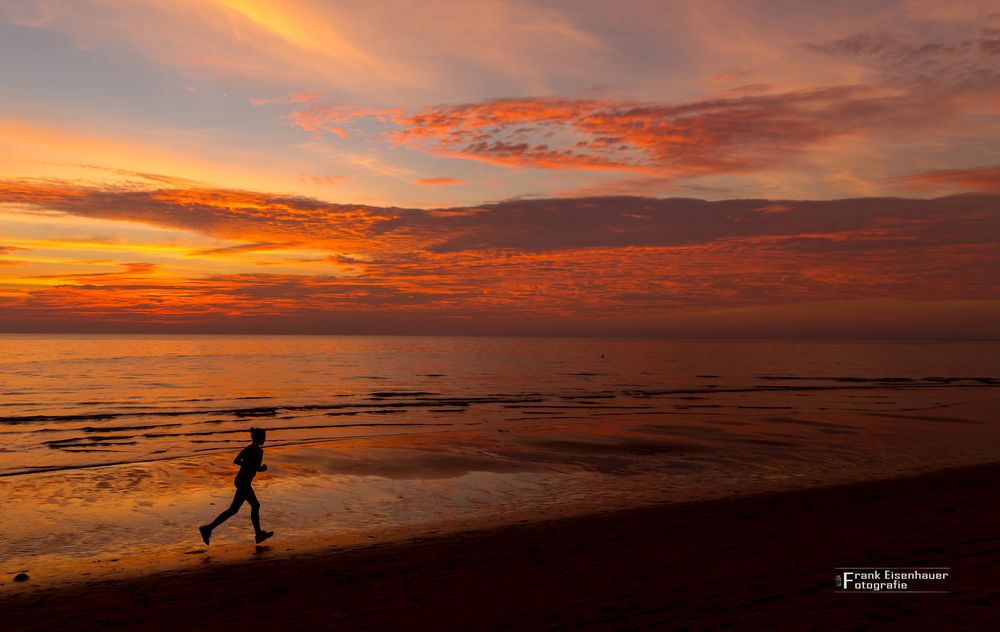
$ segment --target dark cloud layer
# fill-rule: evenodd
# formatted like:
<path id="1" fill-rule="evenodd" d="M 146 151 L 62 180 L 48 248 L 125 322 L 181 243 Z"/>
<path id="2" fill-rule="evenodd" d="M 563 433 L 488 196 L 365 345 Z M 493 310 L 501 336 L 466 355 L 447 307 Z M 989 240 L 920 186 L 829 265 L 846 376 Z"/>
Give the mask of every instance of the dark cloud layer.
<path id="1" fill-rule="evenodd" d="M 868 246 L 988 243 L 1000 240 L 1000 194 L 963 194 L 933 199 L 875 198 L 811 201 L 753 199 L 713 201 L 688 198 L 607 197 L 518 200 L 474 207 L 421 210 L 334 204 L 308 198 L 232 190 L 119 190 L 0 181 L 0 202 L 28 205 L 75 215 L 187 229 L 218 237 L 248 239 L 266 235 L 269 239 L 209 252 L 218 255 L 280 248 L 292 244 L 320 247 L 350 245 L 353 252 L 401 254 L 425 252 L 436 253 L 506 249 L 530 252 L 567 249 L 678 246 L 760 238 L 831 240 Z M 962 176 L 957 170 L 934 177 Z"/>
<path id="2" fill-rule="evenodd" d="M 891 198 L 869 198 L 823 201 L 730 200 L 717 202 L 694 199 L 655 199 L 626 197 L 536 200 L 509 202 L 483 207 L 479 213 L 441 216 L 419 211 L 375 224 L 372 229 L 381 234 L 404 229 L 427 235 L 430 250 L 437 252 L 507 248 L 522 250 L 542 250 L 597 247 L 676 246 L 765 237 L 810 239 L 813 244 L 829 241 L 866 246 L 997 242 L 1000 238 L 1000 196 L 961 195 L 930 200 Z M 783 212 L 772 212 L 776 204 L 783 208 Z M 436 241 L 433 236 L 447 236 Z"/>
<path id="3" fill-rule="evenodd" d="M 166 324 L 185 328 L 224 322 L 280 328 L 283 321 L 296 331 L 490 331 L 529 333 L 556 329 L 581 332 L 659 331 L 677 315 L 839 301 L 889 301 L 897 310 L 902 302 L 1000 301 L 1000 194 L 966 194 L 934 199 L 866 198 L 823 201 L 666 199 L 613 197 L 519 200 L 481 206 L 427 210 L 332 204 L 313 199 L 233 190 L 167 189 L 146 191 L 84 187 L 71 183 L 0 182 L 0 201 L 31 212 L 60 213 L 188 229 L 245 243 L 190 255 L 252 258 L 255 252 L 292 245 L 330 254 L 302 261 L 317 266 L 314 273 L 290 274 L 248 273 L 178 277 L 165 268 L 123 260 L 119 271 L 46 275 L 57 284 L 17 286 L 17 276 L 9 276 L 8 291 L 1 296 L 7 323 L 85 322 Z"/>

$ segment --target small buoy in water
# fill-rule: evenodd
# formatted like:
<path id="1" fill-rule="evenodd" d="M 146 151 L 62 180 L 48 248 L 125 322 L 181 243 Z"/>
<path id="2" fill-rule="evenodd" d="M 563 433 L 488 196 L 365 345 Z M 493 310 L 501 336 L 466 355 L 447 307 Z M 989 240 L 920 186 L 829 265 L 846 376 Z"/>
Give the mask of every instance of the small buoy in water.
<path id="1" fill-rule="evenodd" d="M 26 573 L 20 573 L 15 576 L 13 581 L 18 582 L 28 581 L 29 577 Z"/>

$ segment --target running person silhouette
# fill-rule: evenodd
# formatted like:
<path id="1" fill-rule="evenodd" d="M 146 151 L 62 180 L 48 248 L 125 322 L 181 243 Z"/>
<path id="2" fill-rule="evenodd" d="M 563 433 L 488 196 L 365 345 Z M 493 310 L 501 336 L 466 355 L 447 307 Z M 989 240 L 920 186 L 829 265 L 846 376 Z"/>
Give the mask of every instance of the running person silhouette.
<path id="1" fill-rule="evenodd" d="M 211 524 L 198 527 L 203 540 L 208 546 L 213 530 L 238 512 L 244 502 L 248 502 L 251 507 L 251 518 L 255 533 L 255 539 L 258 544 L 274 535 L 274 531 L 263 531 L 260 526 L 259 510 L 260 505 L 252 486 L 252 482 L 257 472 L 267 471 L 267 466 L 262 464 L 263 454 L 262 444 L 266 441 L 266 433 L 264 429 L 250 428 L 252 443 L 241 451 L 234 460 L 234 464 L 239 465 L 240 469 L 234 480 L 236 489 L 233 500 L 229 508 L 220 513 Z"/>

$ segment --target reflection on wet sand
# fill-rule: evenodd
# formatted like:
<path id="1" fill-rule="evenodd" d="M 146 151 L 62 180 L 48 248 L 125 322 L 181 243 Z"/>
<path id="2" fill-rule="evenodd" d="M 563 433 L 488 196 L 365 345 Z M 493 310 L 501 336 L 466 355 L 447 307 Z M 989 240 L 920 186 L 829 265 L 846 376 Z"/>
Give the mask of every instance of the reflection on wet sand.
<path id="1" fill-rule="evenodd" d="M 282 552 L 334 541 L 343 546 L 431 529 L 456 528 L 525 516 L 557 515 L 641 504 L 883 476 L 953 464 L 998 459 L 1000 449 L 986 450 L 983 445 L 1000 446 L 994 424 L 921 424 L 877 413 L 867 416 L 841 414 L 761 417 L 743 419 L 666 417 L 653 423 L 644 417 L 591 418 L 585 422 L 554 420 L 515 427 L 507 423 L 476 428 L 289 444 L 268 449 L 269 471 L 259 476 L 258 493 L 267 507 L 269 522 L 281 535 Z M 7 566 L 45 568 L 44 577 L 68 576 L 80 572 L 128 572 L 128 568 L 185 564 L 177 555 L 193 556 L 192 526 L 227 503 L 233 469 L 227 455 L 212 455 L 6 478 L 0 486 L 7 511 L 0 521 L 1 538 Z M 241 555 L 249 528 L 218 529 L 211 554 L 218 560 Z M 230 522 L 249 519 L 241 514 Z"/>
<path id="2" fill-rule="evenodd" d="M 78 379 L 72 398 L 47 380 L 12 381 L 0 395 L 0 556 L 9 570 L 32 569 L 33 581 L 243 558 L 254 550 L 246 510 L 218 529 L 207 553 L 194 529 L 230 503 L 233 455 L 251 425 L 268 429 L 268 469 L 254 482 L 271 526 L 281 535 L 261 555 L 286 554 L 321 545 L 347 546 L 409 534 L 653 503 L 863 479 L 1000 459 L 1000 427 L 995 416 L 1000 380 L 983 376 L 993 354 L 951 377 L 925 366 L 925 376 L 894 376 L 884 368 L 863 366 L 858 348 L 841 349 L 841 358 L 855 358 L 858 378 L 809 365 L 786 371 L 803 349 L 792 345 L 780 353 L 773 346 L 660 343 L 625 344 L 621 360 L 605 360 L 596 350 L 613 346 L 608 341 L 541 342 L 552 354 L 535 353 L 527 344 L 463 341 L 466 351 L 443 354 L 434 344 L 418 341 L 382 343 L 419 350 L 383 361 L 379 376 L 360 376 L 361 359 L 331 369 L 331 351 L 310 340 L 287 343 L 299 354 L 275 361 L 288 371 L 282 383 L 247 389 L 256 369 L 242 357 L 206 354 L 201 371 L 185 377 L 184 363 L 146 366 L 159 382 L 176 386 L 146 393 L 122 387 L 121 375 Z M 538 359 L 560 354 L 587 370 L 555 372 Z M 774 360 L 744 360 L 751 351 L 772 353 Z M 154 359 L 139 355 L 126 363 L 133 370 Z M 448 370 L 430 374 L 421 367 L 443 366 Z M 729 377 L 705 370 L 728 367 Z M 211 381 L 231 368 L 233 377 Z M 913 363 L 905 346 L 895 350 Z"/>

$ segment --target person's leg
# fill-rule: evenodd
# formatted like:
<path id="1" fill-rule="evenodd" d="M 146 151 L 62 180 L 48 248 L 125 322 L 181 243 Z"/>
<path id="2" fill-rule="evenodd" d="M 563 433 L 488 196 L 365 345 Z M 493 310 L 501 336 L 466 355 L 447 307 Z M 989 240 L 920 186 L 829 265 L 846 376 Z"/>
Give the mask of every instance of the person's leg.
<path id="1" fill-rule="evenodd" d="M 255 539 L 258 544 L 274 535 L 274 531 L 262 531 L 260 524 L 260 518 L 259 514 L 260 504 L 252 487 L 251 487 L 246 490 L 247 497 L 247 501 L 251 506 L 251 518 L 255 532 Z"/>
<path id="2" fill-rule="evenodd" d="M 245 492 L 247 501 L 251 508 L 251 520 L 256 534 L 260 534 L 262 530 L 260 526 L 260 503 L 256 496 L 252 487 L 248 487 Z"/>
<path id="3" fill-rule="evenodd" d="M 211 531 L 237 513 L 242 505 L 247 500 L 244 489 L 237 487 L 233 500 L 230 506 L 219 514 L 215 520 L 207 526 L 207 530 Z M 254 495 L 254 502 L 256 502 L 256 498 Z"/>

